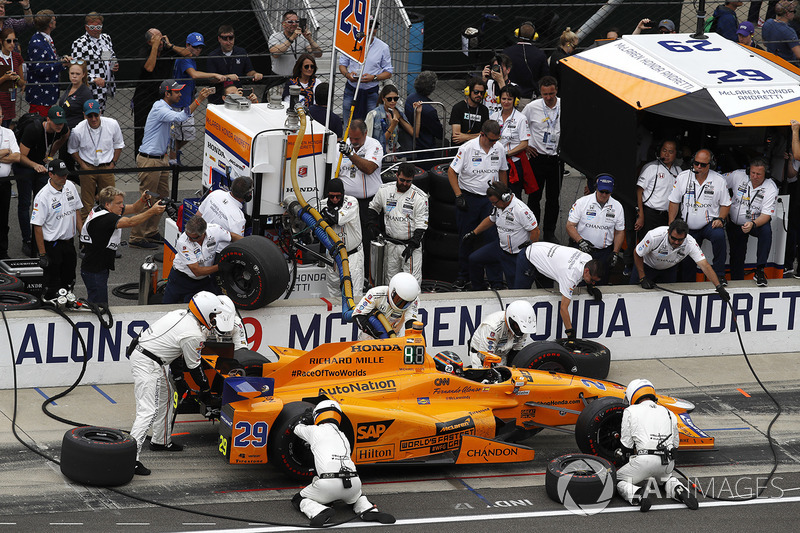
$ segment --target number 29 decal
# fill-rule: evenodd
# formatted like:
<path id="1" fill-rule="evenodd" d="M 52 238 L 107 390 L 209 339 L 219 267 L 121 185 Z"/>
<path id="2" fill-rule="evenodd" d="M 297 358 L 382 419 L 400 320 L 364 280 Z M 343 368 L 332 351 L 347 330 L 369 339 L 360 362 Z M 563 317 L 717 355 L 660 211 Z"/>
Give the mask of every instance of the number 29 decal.
<path id="1" fill-rule="evenodd" d="M 735 71 L 721 70 L 712 70 L 708 71 L 708 74 L 722 74 L 717 78 L 721 82 L 733 82 L 756 81 L 771 81 L 773 78 L 759 70 L 753 69 L 740 69 Z"/>

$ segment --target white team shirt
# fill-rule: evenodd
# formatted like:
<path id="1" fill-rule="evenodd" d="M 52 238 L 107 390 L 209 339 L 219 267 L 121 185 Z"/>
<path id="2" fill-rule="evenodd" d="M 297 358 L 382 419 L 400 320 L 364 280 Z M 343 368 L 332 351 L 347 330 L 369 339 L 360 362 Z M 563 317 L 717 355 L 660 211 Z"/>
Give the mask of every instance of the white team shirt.
<path id="1" fill-rule="evenodd" d="M 342 206 L 338 212 L 338 224 L 332 226 L 333 231 L 340 237 L 346 249 L 351 252 L 355 250 L 362 242 L 362 235 L 359 212 L 359 205 L 357 199 L 352 196 L 344 195 L 342 199 Z"/>
<path id="2" fill-rule="evenodd" d="M 621 431 L 621 442 L 624 447 L 640 450 L 655 450 L 661 442 L 668 449 L 678 448 L 680 441 L 677 423 L 677 416 L 664 407 L 657 404 L 648 399 L 626 408 L 623 412 Z"/>
<path id="3" fill-rule="evenodd" d="M 13 131 L 7 128 L 0 127 L 0 150 L 8 149 L 13 153 L 19 153 L 20 150 Z M 12 165 L 9 163 L 0 163 L 0 177 L 5 177 L 10 175 L 12 170 Z"/>
<path id="4" fill-rule="evenodd" d="M 531 243 L 525 250 L 526 258 L 535 266 L 538 272 L 554 280 L 558 283 L 561 294 L 566 297 L 571 299 L 575 288 L 583 279 L 583 274 L 586 263 L 593 259 L 590 255 L 582 252 L 578 249 L 546 242 Z"/>
<path id="5" fill-rule="evenodd" d="M 43 237 L 45 241 L 72 239 L 77 231 L 77 214 L 83 206 L 75 184 L 67 180 L 61 192 L 54 188 L 49 179 L 47 184 L 38 192 L 34 200 L 31 218 L 31 224 L 42 227 Z"/>
<path id="6" fill-rule="evenodd" d="M 669 196 L 672 191 L 676 179 L 681 170 L 680 166 L 674 164 L 669 168 L 659 160 L 649 163 L 643 168 L 637 182 L 637 186 L 643 189 L 642 197 L 644 205 L 658 211 L 667 211 L 669 206 Z"/>
<path id="7" fill-rule="evenodd" d="M 611 197 L 603 206 L 597 200 L 595 192 L 577 199 L 570 210 L 568 218 L 569 222 L 577 224 L 577 230 L 580 237 L 588 241 L 597 249 L 602 249 L 613 245 L 615 231 L 624 231 L 624 215 L 621 203 Z"/>
<path id="8" fill-rule="evenodd" d="M 180 235 L 176 243 L 176 253 L 172 267 L 194 279 L 205 279 L 208 275 L 198 277 L 194 275 L 188 265 L 193 264 L 200 266 L 210 266 L 214 264 L 215 254 L 223 249 L 230 243 L 231 239 L 230 233 L 219 226 L 215 224 L 208 224 L 205 237 L 202 244 L 190 241 L 185 232 Z"/>
<path id="9" fill-rule="evenodd" d="M 494 208 L 489 217 L 496 227 L 501 248 L 503 251 L 514 254 L 518 253 L 522 244 L 530 241 L 530 232 L 537 228 L 538 224 L 536 218 L 526 204 L 514 196 L 508 206 L 504 209 Z"/>
<path id="10" fill-rule="evenodd" d="M 502 110 L 495 112 L 490 115 L 490 120 L 495 120 L 501 125 L 501 137 L 500 141 L 507 152 L 514 148 L 524 141 L 530 141 L 530 133 L 527 119 L 519 110 L 513 109 L 507 120 L 503 120 L 502 114 Z M 515 155 L 511 157 L 512 161 L 520 161 L 519 157 Z"/>
<path id="11" fill-rule="evenodd" d="M 470 341 L 470 358 L 472 367 L 482 367 L 482 357 L 476 352 L 483 351 L 495 354 L 502 358 L 502 364 L 506 364 L 505 357 L 511 350 L 520 350 L 530 342 L 530 336 L 525 334 L 515 337 L 506 325 L 505 318 L 505 311 L 498 311 L 485 318 L 476 329 Z"/>
<path id="12" fill-rule="evenodd" d="M 532 146 L 540 154 L 553 155 L 557 155 L 560 136 L 560 98 L 558 98 L 554 108 L 550 108 L 544 103 L 544 99 L 540 98 L 529 102 L 525 107 L 522 112 L 527 119 L 530 133 L 529 146 Z"/>
<path id="13" fill-rule="evenodd" d="M 161 359 L 165 365 L 183 355 L 186 365 L 190 370 L 198 367 L 200 363 L 200 352 L 202 348 L 202 344 L 207 338 L 209 331 L 202 326 L 192 313 L 187 310 L 176 310 L 168 313 L 158 320 L 140 335 L 139 346 L 151 352 Z"/>
<path id="14" fill-rule="evenodd" d="M 778 188 L 772 179 L 766 178 L 759 187 L 753 187 L 750 178 L 745 170 L 741 169 L 724 175 L 728 188 L 732 190 L 731 207 L 729 214 L 731 222 L 739 226 L 748 221 L 753 221 L 762 214 L 766 214 L 772 217 L 775 213 L 775 206 L 778 193 Z"/>
<path id="15" fill-rule="evenodd" d="M 395 182 L 382 185 L 369 204 L 369 208 L 379 213 L 383 212 L 387 235 L 393 239 L 409 240 L 417 229 L 427 230 L 429 210 L 427 195 L 415 185 L 411 185 L 407 191 L 403 193 L 398 192 Z"/>
<path id="16" fill-rule="evenodd" d="M 244 236 L 245 226 L 245 219 L 242 203 L 237 200 L 227 191 L 219 189 L 212 192 L 204 199 L 197 211 L 208 224 L 215 224 L 232 233 Z"/>
<path id="17" fill-rule="evenodd" d="M 351 458 L 351 451 L 348 439 L 344 435 L 333 423 L 325 423 L 318 425 L 308 425 L 300 423 L 295 426 L 294 433 L 310 445 L 317 474 L 324 474 L 337 473 L 345 470 L 355 472 L 356 468 Z"/>
<path id="18" fill-rule="evenodd" d="M 114 159 L 114 150 L 124 148 L 125 146 L 119 123 L 114 119 L 106 117 L 100 117 L 100 125 L 96 130 L 90 127 L 87 120 L 82 121 L 71 131 L 68 143 L 68 152 L 72 154 L 77 153 L 84 162 L 94 166 L 109 163 Z"/>
<path id="19" fill-rule="evenodd" d="M 379 141 L 371 137 L 367 136 L 361 148 L 355 152 L 356 154 L 368 160 L 377 164 L 377 168 L 373 173 L 366 175 L 356 167 L 348 157 L 343 156 L 340 170 L 339 177 L 344 183 L 345 193 L 360 199 L 372 198 L 382 184 L 382 180 L 380 176 L 381 166 L 381 160 L 383 156 L 383 149 Z M 351 143 L 348 139 L 347 144 Z"/>
<path id="20" fill-rule="evenodd" d="M 369 290 L 362 298 L 353 312 L 353 315 L 367 315 L 372 312 L 376 308 L 382 312 L 392 327 L 394 332 L 399 334 L 408 320 L 419 320 L 418 310 L 419 304 L 419 298 L 417 298 L 407 307 L 403 310 L 397 310 L 387 302 L 388 286 L 377 286 Z"/>
<path id="21" fill-rule="evenodd" d="M 458 184 L 461 190 L 475 194 L 485 196 L 489 181 L 499 181 L 499 170 L 508 170 L 508 164 L 505 154 L 505 150 L 500 142 L 495 143 L 486 153 L 480 146 L 480 135 L 462 144 L 450 166 L 458 175 Z"/>
<path id="22" fill-rule="evenodd" d="M 642 258 L 645 264 L 657 270 L 665 270 L 683 261 L 687 255 L 697 263 L 706 258 L 697 242 L 691 235 L 687 234 L 685 239 L 680 246 L 673 248 L 668 239 L 668 226 L 661 226 L 648 232 L 635 248 L 636 253 Z"/>
<path id="23" fill-rule="evenodd" d="M 692 171 L 687 170 L 679 173 L 669 197 L 669 202 L 678 204 L 682 204 L 682 216 L 691 230 L 696 230 L 704 227 L 715 218 L 719 217 L 720 206 L 731 206 L 731 200 L 725 178 L 711 169 L 701 185 Z"/>

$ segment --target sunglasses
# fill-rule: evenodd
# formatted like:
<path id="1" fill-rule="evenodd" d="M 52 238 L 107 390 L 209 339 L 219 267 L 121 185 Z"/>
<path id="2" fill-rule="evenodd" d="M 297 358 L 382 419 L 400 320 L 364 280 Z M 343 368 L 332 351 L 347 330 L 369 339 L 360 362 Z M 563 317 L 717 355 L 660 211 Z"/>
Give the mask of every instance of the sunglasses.
<path id="1" fill-rule="evenodd" d="M 204 237 L 205 234 L 199 234 L 191 235 L 187 233 L 186 235 L 188 239 L 192 242 L 196 242 L 200 240 Z"/>
<path id="2" fill-rule="evenodd" d="M 299 20 L 285 20 L 287 21 L 283 21 L 287 24 L 299 24 Z"/>
<path id="3" fill-rule="evenodd" d="M 413 182 L 413 178 L 409 179 L 408 179 L 398 176 L 397 181 L 401 183 L 412 184 Z"/>
<path id="4" fill-rule="evenodd" d="M 693 167 L 694 166 L 698 166 L 702 168 L 708 167 L 710 163 L 706 162 L 701 162 L 694 160 L 692 162 Z"/>
<path id="5" fill-rule="evenodd" d="M 397 101 L 399 100 L 399 96 L 389 97 L 391 96 L 387 96 L 383 98 L 388 101 Z"/>
<path id="6" fill-rule="evenodd" d="M 71 65 L 82 65 L 86 62 L 84 60 L 80 59 L 74 59 L 70 60 L 70 62 Z"/>
<path id="7" fill-rule="evenodd" d="M 316 70 L 317 67 L 315 65 L 311 64 L 306 64 L 302 66 L 303 69 L 314 70 Z"/>
<path id="8" fill-rule="evenodd" d="M 98 25 L 86 25 L 86 28 L 90 30 L 101 30 L 103 27 L 102 23 Z"/>
<path id="9" fill-rule="evenodd" d="M 14 44 L 18 43 L 18 39 L 12 39 L 9 38 L 5 39 L 5 42 L 11 44 L 9 43 L 14 43 Z"/>
<path id="10" fill-rule="evenodd" d="M 480 134 L 485 137 L 489 142 L 494 143 L 498 142 L 499 141 L 501 137 L 493 138 L 492 138 L 487 135 L 483 133 Z"/>
<path id="11" fill-rule="evenodd" d="M 235 39 L 234 35 L 222 35 L 218 37 L 225 41 L 231 41 Z"/>
<path id="12" fill-rule="evenodd" d="M 481 95 L 485 94 L 487 92 L 484 90 L 477 90 L 473 89 L 472 92 L 472 93 L 476 94 Z"/>
<path id="13" fill-rule="evenodd" d="M 342 193 L 329 193 L 329 195 L 328 195 L 330 199 L 335 199 L 333 200 L 341 199 L 343 195 Z"/>
<path id="14" fill-rule="evenodd" d="M 686 238 L 685 236 L 681 238 L 677 237 L 675 237 L 672 235 L 669 236 L 671 240 L 677 243 L 682 243 Z"/>

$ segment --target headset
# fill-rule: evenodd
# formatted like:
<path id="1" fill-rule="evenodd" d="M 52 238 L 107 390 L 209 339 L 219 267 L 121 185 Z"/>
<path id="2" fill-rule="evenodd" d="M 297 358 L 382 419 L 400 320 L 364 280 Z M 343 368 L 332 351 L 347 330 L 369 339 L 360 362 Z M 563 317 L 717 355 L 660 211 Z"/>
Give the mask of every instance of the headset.
<path id="1" fill-rule="evenodd" d="M 502 202 L 507 203 L 511 201 L 513 197 L 513 195 L 510 190 L 506 185 L 501 182 L 497 181 L 489 181 L 487 191 L 486 190 L 487 195 L 495 196 L 499 198 Z"/>
<path id="2" fill-rule="evenodd" d="M 519 90 L 514 86 L 510 85 L 506 85 L 506 86 L 499 90 L 498 99 L 500 99 L 503 93 L 506 93 L 513 97 L 514 97 L 514 102 L 513 107 L 517 108 L 520 102 L 519 94 Z"/>
<path id="3" fill-rule="evenodd" d="M 486 81 L 481 78 L 476 77 L 471 80 L 470 81 L 463 91 L 465 97 L 469 97 L 476 84 L 482 84 L 486 89 Z"/>
<path id="4" fill-rule="evenodd" d="M 514 30 L 514 36 L 522 40 L 530 42 L 538 40 L 539 35 L 536 31 L 535 26 L 532 21 L 528 20 L 523 22 L 520 26 Z M 520 37 L 520 28 L 524 25 L 529 25 L 534 29 L 532 38 L 526 37 Z"/>

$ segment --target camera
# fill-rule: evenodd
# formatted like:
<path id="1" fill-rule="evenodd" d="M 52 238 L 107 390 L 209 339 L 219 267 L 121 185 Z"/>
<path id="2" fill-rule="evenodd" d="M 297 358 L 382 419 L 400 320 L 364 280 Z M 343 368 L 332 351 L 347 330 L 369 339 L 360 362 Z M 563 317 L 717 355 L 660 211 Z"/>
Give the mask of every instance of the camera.
<path id="1" fill-rule="evenodd" d="M 500 72 L 501 70 L 501 68 L 499 64 L 496 64 L 491 66 L 491 71 L 496 72 Z"/>
<path id="2" fill-rule="evenodd" d="M 248 97 L 253 93 L 253 89 L 251 88 L 243 88 L 242 91 L 242 96 L 247 97 Z"/>
<path id="3" fill-rule="evenodd" d="M 302 32 L 305 33 L 307 25 L 307 19 L 305 18 L 300 18 L 299 21 L 299 27 Z"/>

